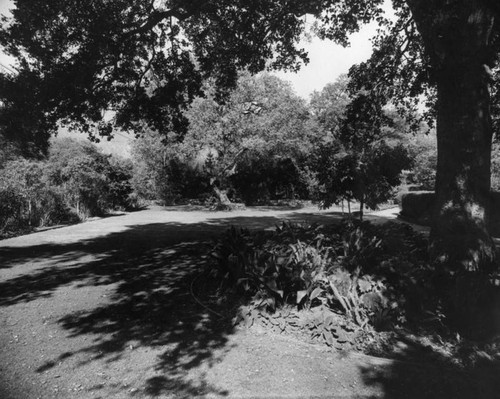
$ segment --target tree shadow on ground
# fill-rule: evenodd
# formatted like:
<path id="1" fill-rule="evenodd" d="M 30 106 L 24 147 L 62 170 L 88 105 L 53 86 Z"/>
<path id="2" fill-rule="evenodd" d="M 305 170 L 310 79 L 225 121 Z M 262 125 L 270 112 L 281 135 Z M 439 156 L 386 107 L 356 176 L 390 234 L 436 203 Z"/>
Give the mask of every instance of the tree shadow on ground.
<path id="1" fill-rule="evenodd" d="M 406 342 L 405 349 L 400 350 L 396 360 L 384 367 L 359 366 L 365 385 L 381 388 L 384 393 L 382 397 L 386 399 L 413 398 L 417 399 L 424 398 L 498 398 L 500 391 L 500 361 L 487 356 L 481 357 L 469 366 L 459 366 L 457 362 L 429 346 L 424 345 L 413 342 Z"/>
<path id="2" fill-rule="evenodd" d="M 187 373 L 206 361 L 209 365 L 215 360 L 213 354 L 214 350 L 225 347 L 227 340 L 227 336 L 233 333 L 231 318 L 233 309 L 216 309 L 227 317 L 223 318 L 208 310 L 195 300 L 191 293 L 191 286 L 204 261 L 200 250 L 203 244 L 198 242 L 176 244 L 167 250 L 152 250 L 143 255 L 135 258 L 106 260 L 106 266 L 111 273 L 98 273 L 93 276 L 91 284 L 103 284 L 118 283 L 108 303 L 85 312 L 75 312 L 59 319 L 60 325 L 70 333 L 69 338 L 84 335 L 96 336 L 92 345 L 80 350 L 90 355 L 89 362 L 103 357 L 108 362 L 119 360 L 125 355 L 130 347 L 142 347 L 160 348 L 163 352 L 156 360 L 154 368 L 160 375 L 147 379 L 144 390 L 147 394 L 156 396 L 166 392 L 179 397 L 190 397 L 201 394 L 216 393 L 220 395 L 224 393 L 202 381 L 193 382 L 187 379 Z"/>
<path id="3" fill-rule="evenodd" d="M 144 393 L 151 396 L 172 394 L 176 397 L 190 397 L 209 394 L 224 396 L 228 393 L 208 384 L 202 376 L 195 381 L 188 377 L 189 372 L 202 364 L 209 367 L 228 349 L 228 338 L 234 331 L 232 320 L 238 310 L 237 303 L 216 305 L 214 299 L 207 308 L 207 298 L 193 296 L 193 283 L 207 263 L 206 257 L 216 237 L 231 225 L 242 225 L 248 228 L 267 228 L 279 224 L 283 218 L 299 222 L 305 221 L 311 216 L 292 214 L 286 215 L 254 217 L 211 218 L 201 223 L 157 223 L 127 226 L 124 230 L 95 238 L 60 244 L 55 243 L 38 245 L 0 248 L 1 267 L 12 269 L 0 279 L 0 309 L 18 304 L 26 304 L 39 299 L 49 300 L 57 295 L 58 290 L 70 287 L 75 289 L 103 287 L 108 294 L 105 299 L 96 299 L 93 306 L 88 306 L 60 317 L 57 323 L 67 334 L 67 338 L 85 337 L 86 343 L 74 349 L 55 354 L 38 367 L 37 373 L 45 373 L 69 359 L 80 359 L 81 367 L 93 362 L 113 362 L 127 359 L 131 347 L 142 349 L 148 348 L 157 352 L 154 365 L 155 375 L 147 380 L 142 388 Z M 118 385 L 116 389 L 126 397 L 128 387 Z M 97 384 L 91 389 L 97 392 L 104 388 Z M 104 292 L 95 290 L 96 295 Z"/>
<path id="4" fill-rule="evenodd" d="M 223 395 L 227 394 L 201 380 L 193 381 L 186 378 L 188 372 L 203 363 L 215 362 L 214 351 L 225 347 L 229 335 L 233 333 L 232 317 L 237 310 L 234 306 L 220 305 L 215 312 L 202 305 L 192 294 L 193 281 L 206 264 L 206 253 L 210 246 L 210 239 L 220 231 L 224 231 L 226 226 L 159 224 L 131 226 L 125 231 L 68 245 L 49 245 L 4 249 L 2 255 L 14 265 L 45 258 L 48 266 L 35 268 L 0 283 L 0 308 L 53 296 L 59 288 L 70 285 L 76 288 L 103 286 L 112 290 L 109 296 L 95 307 L 70 313 L 59 319 L 58 324 L 68 332 L 68 338 L 89 336 L 92 343 L 74 352 L 66 352 L 48 360 L 37 369 L 39 373 L 45 372 L 69 358 L 84 355 L 87 363 L 99 361 L 114 362 L 126 356 L 130 347 L 149 348 L 162 351 L 156 360 L 154 367 L 158 375 L 147 380 L 143 389 L 146 394 L 156 396 L 166 393 L 181 397 L 211 394 Z"/>
<path id="5" fill-rule="evenodd" d="M 70 285 L 76 287 L 95 287 L 104 286 L 110 289 L 110 294 L 94 307 L 69 313 L 59 318 L 58 323 L 68 333 L 68 338 L 90 337 L 89 343 L 73 351 L 60 353 L 39 366 L 37 371 L 41 373 L 51 370 L 55 365 L 75 358 L 82 359 L 81 366 L 94 362 L 113 362 L 129 358 L 130 348 L 149 349 L 157 353 L 153 366 L 156 375 L 148 378 L 141 388 L 144 394 L 152 396 L 171 395 L 182 398 L 204 395 L 227 396 L 229 393 L 207 383 L 202 376 L 194 381 L 187 374 L 202 364 L 210 366 L 228 349 L 228 337 L 235 332 L 231 320 L 237 313 L 237 304 L 217 305 L 211 301 L 208 309 L 206 298 L 196 298 L 195 280 L 207 262 L 206 255 L 216 237 L 231 225 L 241 225 L 251 228 L 269 228 L 284 219 L 294 222 L 330 223 L 341 219 L 341 214 L 319 215 L 308 213 L 292 213 L 275 217 L 231 217 L 208 220 L 202 223 L 158 223 L 128 226 L 126 230 L 93 239 L 66 244 L 49 244 L 27 247 L 2 247 L 0 255 L 9 267 L 34 262 L 42 262 L 39 266 L 23 270 L 0 282 L 0 308 L 52 297 L 59 288 Z M 362 370 L 366 384 L 383 385 L 388 398 L 400 397 L 403 391 L 410 397 L 444 397 L 437 395 L 426 396 L 429 372 L 415 375 L 415 367 L 405 367 L 399 363 L 380 372 L 372 369 Z M 126 397 L 129 388 L 124 385 L 115 388 Z M 97 383 L 92 389 L 94 393 L 103 388 Z"/>
<path id="6" fill-rule="evenodd" d="M 123 234 L 112 234 L 92 240 L 85 240 L 64 244 L 45 244 L 19 247 L 4 245 L 0 242 L 0 269 L 31 262 L 42 262 L 49 258 L 52 264 L 73 261 L 84 255 L 105 255 L 112 250 L 135 252 L 153 247 L 161 247 L 186 240 L 201 239 L 209 239 L 227 229 L 232 225 L 252 229 L 263 229 L 272 228 L 285 221 L 295 223 L 336 223 L 346 216 L 339 212 L 324 213 L 320 214 L 312 212 L 295 212 L 280 214 L 273 216 L 231 216 L 230 212 L 226 218 L 209 218 L 203 223 L 155 223 L 130 226 Z M 126 241 L 128 245 L 122 245 Z M 0 301 L 2 293 L 0 291 Z"/>

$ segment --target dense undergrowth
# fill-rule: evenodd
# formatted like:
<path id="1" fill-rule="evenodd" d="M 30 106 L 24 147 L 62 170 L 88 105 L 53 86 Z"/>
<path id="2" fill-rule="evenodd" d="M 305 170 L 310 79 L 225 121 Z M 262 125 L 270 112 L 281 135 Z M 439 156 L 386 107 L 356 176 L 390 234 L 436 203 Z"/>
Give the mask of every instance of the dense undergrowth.
<path id="1" fill-rule="evenodd" d="M 439 342 L 439 346 L 452 352 L 463 346 L 463 329 L 457 318 L 463 317 L 464 312 L 457 312 L 453 288 L 456 277 L 437 272 L 428 259 L 426 238 L 405 224 L 390 222 L 380 225 L 344 219 L 340 224 L 327 226 L 284 224 L 273 231 L 251 231 L 232 227 L 219 239 L 211 253 L 212 261 L 207 271 L 210 283 L 219 302 L 225 299 L 238 304 L 240 311 L 235 322 L 248 326 L 257 323 L 280 332 L 293 332 L 303 334 L 337 348 L 355 348 L 369 352 L 386 352 L 393 336 L 421 337 L 430 342 Z M 472 326 L 476 331 L 484 331 L 484 325 Z M 477 306 L 473 311 L 479 314 Z"/>
<path id="2" fill-rule="evenodd" d="M 11 160 L 0 166 L 0 239 L 27 233 L 37 228 L 83 221 L 90 217 L 101 216 L 113 210 L 131 210 L 138 207 L 137 196 L 134 195 L 130 181 L 132 165 L 129 161 L 102 153 L 98 148 L 88 143 L 65 138 L 53 140 L 49 149 L 49 154 L 44 160 L 20 159 Z"/>

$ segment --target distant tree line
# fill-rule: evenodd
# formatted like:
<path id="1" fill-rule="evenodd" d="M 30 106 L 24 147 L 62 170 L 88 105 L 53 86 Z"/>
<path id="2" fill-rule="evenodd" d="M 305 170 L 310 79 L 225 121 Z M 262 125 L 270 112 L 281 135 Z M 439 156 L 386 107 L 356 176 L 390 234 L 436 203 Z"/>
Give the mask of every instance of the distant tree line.
<path id="1" fill-rule="evenodd" d="M 215 84 L 209 80 L 205 83 L 204 96 L 197 97 L 183 115 L 189 123 L 185 133 L 175 132 L 165 135 L 146 127 L 141 135 L 133 141 L 129 160 L 103 154 L 94 144 L 68 138 L 51 140 L 47 156 L 40 159 L 23 159 L 13 145 L 6 140 L 0 153 L 0 231 L 37 227 L 78 220 L 104 214 L 111 209 L 131 209 L 140 201 L 157 201 L 166 205 L 188 203 L 217 206 L 235 202 L 253 205 L 311 200 L 325 208 L 344 202 L 356 202 L 373 209 L 384 202 L 392 200 L 401 180 L 401 170 L 407 170 L 407 182 L 425 189 L 432 189 L 435 175 L 436 150 L 432 132 L 428 136 L 424 127 L 415 135 L 409 133 L 408 123 L 391 108 L 362 92 L 353 97 L 348 90 L 349 79 L 343 75 L 320 91 L 313 93 L 309 103 L 296 95 L 288 83 L 270 74 L 251 75 L 241 72 L 235 90 L 223 101 L 218 100 Z"/>
<path id="2" fill-rule="evenodd" d="M 345 200 L 359 202 L 372 209 L 393 198 L 394 190 L 400 183 L 401 170 L 412 168 L 420 142 L 411 138 L 406 121 L 391 108 L 383 107 L 381 102 L 360 92 L 354 99 L 348 92 L 348 80 L 345 74 L 319 92 L 314 92 L 309 103 L 296 95 L 288 83 L 272 75 L 264 74 L 254 76 L 244 73 L 240 75 L 236 88 L 223 104 L 216 100 L 214 86 L 207 82 L 204 97 L 196 97 L 185 114 L 189 123 L 187 131 L 182 137 L 172 134 L 166 137 L 150 130 L 134 142 L 132 152 L 135 171 L 133 179 L 134 188 L 141 197 L 160 200 L 170 204 L 191 200 L 218 203 L 242 202 L 248 205 L 267 204 L 271 201 L 288 201 L 298 199 L 311 199 L 325 208 Z M 415 173 L 414 181 L 418 184 L 419 175 Z M 419 135 L 425 135 L 423 126 Z"/>

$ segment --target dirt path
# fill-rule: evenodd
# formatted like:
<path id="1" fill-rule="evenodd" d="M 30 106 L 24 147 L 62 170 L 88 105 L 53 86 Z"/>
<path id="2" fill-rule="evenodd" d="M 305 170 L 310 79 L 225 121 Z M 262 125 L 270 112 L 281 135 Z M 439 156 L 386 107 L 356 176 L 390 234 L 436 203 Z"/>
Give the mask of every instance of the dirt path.
<path id="1" fill-rule="evenodd" d="M 449 372 L 403 362 L 395 362 L 352 354 L 347 356 L 289 338 L 260 331 L 237 329 L 209 312 L 193 300 L 189 289 L 194 273 L 205 261 L 203 255 L 213 238 L 232 224 L 256 228 L 272 227 L 281 219 L 331 222 L 339 219 L 339 215 L 309 210 L 293 211 L 254 210 L 229 213 L 168 211 L 156 209 L 102 219 L 82 224 L 0 241 L 0 399 L 65 398 L 187 398 L 199 396 L 210 397 L 374 397 L 469 397 L 467 389 L 478 388 L 469 383 L 466 390 L 454 384 Z M 434 383 L 429 383 L 429 374 L 433 375 Z"/>

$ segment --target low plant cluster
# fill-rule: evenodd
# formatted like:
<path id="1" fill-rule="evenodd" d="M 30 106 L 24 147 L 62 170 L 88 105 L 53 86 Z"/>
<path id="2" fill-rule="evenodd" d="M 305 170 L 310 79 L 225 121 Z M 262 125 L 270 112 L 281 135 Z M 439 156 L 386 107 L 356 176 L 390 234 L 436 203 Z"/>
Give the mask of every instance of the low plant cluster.
<path id="1" fill-rule="evenodd" d="M 398 223 L 379 225 L 351 220 L 345 220 L 340 224 L 332 226 L 284 224 L 273 231 L 251 231 L 232 227 L 218 242 L 211 253 L 212 261 L 209 271 L 212 281 L 216 282 L 219 296 L 236 295 L 244 299 L 248 305 L 244 306 L 239 318 L 247 324 L 259 319 L 265 324 L 276 326 L 280 329 L 295 328 L 309 331 L 311 335 L 324 341 L 329 345 L 353 341 L 361 331 L 390 330 L 400 327 L 421 326 L 431 322 L 435 326 L 441 324 L 443 317 L 440 308 L 440 300 L 434 294 L 432 269 L 426 259 L 426 240 L 409 226 Z"/>

